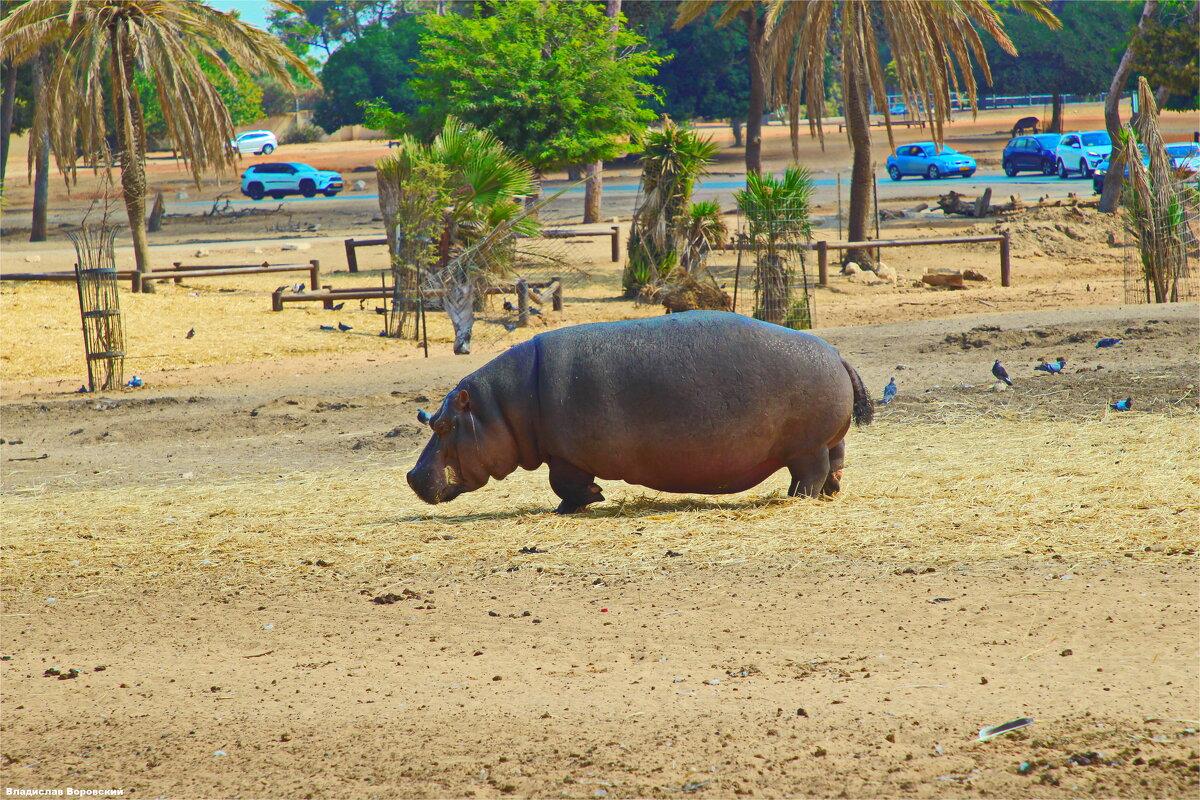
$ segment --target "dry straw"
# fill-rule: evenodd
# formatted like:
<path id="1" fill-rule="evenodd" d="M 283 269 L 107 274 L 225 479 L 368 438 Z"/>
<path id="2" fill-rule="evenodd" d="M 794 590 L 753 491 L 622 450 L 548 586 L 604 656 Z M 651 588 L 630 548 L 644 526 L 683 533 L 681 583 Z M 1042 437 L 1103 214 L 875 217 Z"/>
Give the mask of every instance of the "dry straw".
<path id="1" fill-rule="evenodd" d="M 382 583 L 445 571 L 488 573 L 518 566 L 570 573 L 613 575 L 687 565 L 715 568 L 733 564 L 814 565 L 846 559 L 902 564 L 1064 557 L 1067 563 L 1135 555 L 1139 558 L 1181 558 L 1174 553 L 1196 549 L 1200 466 L 1196 460 L 1196 415 L 1157 416 L 1132 413 L 1084 421 L 985 420 L 956 414 L 939 421 L 885 421 L 851 434 L 844 493 L 830 502 L 784 498 L 785 471 L 754 491 L 722 498 L 662 495 L 610 481 L 606 490 L 610 501 L 578 516 L 560 517 L 547 512 L 556 504 L 543 471 L 517 474 L 437 508 L 421 504 L 404 483 L 404 473 L 414 458 L 378 455 L 339 469 L 205 483 L 193 481 L 95 490 L 45 487 L 7 493 L 0 500 L 5 525 L 2 568 L 5 588 L 34 591 L 66 583 L 80 591 L 119 587 L 133 581 L 165 586 L 197 580 L 228 585 L 271 577 L 292 580 L 321 569 Z M 521 554 L 530 545 L 546 553 Z"/>

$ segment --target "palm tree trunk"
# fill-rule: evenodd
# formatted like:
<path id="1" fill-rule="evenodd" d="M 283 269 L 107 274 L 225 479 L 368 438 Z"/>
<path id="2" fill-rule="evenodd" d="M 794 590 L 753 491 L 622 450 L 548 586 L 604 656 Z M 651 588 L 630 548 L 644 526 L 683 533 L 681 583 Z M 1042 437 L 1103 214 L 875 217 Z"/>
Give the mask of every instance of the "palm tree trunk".
<path id="1" fill-rule="evenodd" d="M 845 66 L 844 76 L 845 90 L 845 111 L 844 115 L 853 153 L 847 235 L 849 241 L 865 241 L 868 234 L 868 218 L 871 202 L 873 166 L 867 97 L 867 82 L 860 60 L 853 57 Z M 874 260 L 869 249 L 851 249 L 844 252 L 843 263 L 852 261 L 864 268 L 873 268 Z"/>
<path id="2" fill-rule="evenodd" d="M 29 242 L 45 241 L 47 237 L 47 217 L 49 186 L 50 134 L 48 125 L 41 125 L 34 130 L 30 145 L 35 148 L 34 157 L 35 174 L 32 217 Z M 33 92 L 36 103 L 44 102 L 45 80 L 48 63 L 45 52 L 40 52 L 33 60 Z"/>
<path id="3" fill-rule="evenodd" d="M 1132 35 L 1112 80 L 1104 106 L 1106 128 L 1114 144 L 1118 142 L 1121 125 L 1119 109 L 1119 102 L 1125 86 L 1133 70 L 1134 46 L 1154 17 L 1158 9 L 1159 0 L 1146 0 L 1137 29 Z M 1103 213 L 1115 213 L 1119 204 L 1124 175 L 1123 169 L 1110 169 L 1105 177 L 1098 210 Z"/>
<path id="4" fill-rule="evenodd" d="M 147 189 L 144 156 L 144 133 L 140 104 L 133 82 L 135 71 L 134 56 L 124 46 L 123 32 L 119 28 L 113 31 L 112 63 L 114 107 L 121 162 L 120 166 L 122 190 L 133 242 L 137 272 L 150 272 L 150 259 L 146 229 L 146 205 Z M 142 292 L 153 292 L 152 284 L 143 282 Z"/>
<path id="5" fill-rule="evenodd" d="M 766 80 L 763 25 L 756 8 L 753 7 L 741 13 L 746 23 L 749 49 L 749 70 L 750 76 L 749 99 L 745 137 L 745 160 L 747 172 L 761 173 L 762 119 L 765 106 Z"/>
<path id="6" fill-rule="evenodd" d="M 1045 131 L 1051 133 L 1063 133 L 1063 102 L 1061 92 L 1054 92 L 1052 96 L 1052 116 L 1050 122 Z"/>
<path id="7" fill-rule="evenodd" d="M 17 70 L 10 60 L 4 60 L 2 64 L 3 68 L 3 86 L 0 95 L 0 184 L 4 181 L 9 150 L 15 105 Z"/>
<path id="8" fill-rule="evenodd" d="M 588 163 L 586 168 L 587 180 L 585 184 L 585 195 L 583 223 L 596 223 L 601 220 L 602 208 L 603 178 L 603 160 Z M 622 0 L 607 0 L 605 14 L 611 21 L 610 32 L 615 35 L 618 29 Z"/>

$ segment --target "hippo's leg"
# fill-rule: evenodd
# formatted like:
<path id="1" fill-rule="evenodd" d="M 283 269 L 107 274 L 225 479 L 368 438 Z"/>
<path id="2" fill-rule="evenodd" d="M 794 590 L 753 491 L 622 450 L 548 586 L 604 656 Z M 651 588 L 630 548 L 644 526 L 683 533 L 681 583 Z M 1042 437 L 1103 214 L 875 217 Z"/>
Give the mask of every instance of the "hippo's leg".
<path id="1" fill-rule="evenodd" d="M 830 473 L 830 452 L 829 448 L 822 446 L 818 451 L 798 456 L 786 464 L 790 472 L 792 480 L 788 492 L 789 496 L 796 496 L 817 497 L 826 483 Z"/>
<path id="2" fill-rule="evenodd" d="M 590 504 L 604 500 L 600 487 L 593 482 L 594 476 L 566 461 L 553 456 L 549 462 L 549 476 L 551 488 L 563 500 L 555 511 L 560 514 L 568 514 L 582 509 Z"/>
<path id="3" fill-rule="evenodd" d="M 840 491 L 840 482 L 844 465 L 845 439 L 829 448 L 829 472 L 821 492 L 822 496 L 832 496 Z"/>

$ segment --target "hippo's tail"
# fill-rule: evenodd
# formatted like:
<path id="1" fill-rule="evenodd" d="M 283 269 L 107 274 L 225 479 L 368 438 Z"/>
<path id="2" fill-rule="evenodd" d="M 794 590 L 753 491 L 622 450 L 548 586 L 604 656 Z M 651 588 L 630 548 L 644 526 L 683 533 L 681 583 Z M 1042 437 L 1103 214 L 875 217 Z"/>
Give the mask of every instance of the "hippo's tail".
<path id="1" fill-rule="evenodd" d="M 842 359 L 842 363 L 848 374 L 852 384 L 854 397 L 853 408 L 853 420 L 855 424 L 860 426 L 869 424 L 873 421 L 874 411 L 874 402 L 864 385 L 858 373 L 849 363 Z"/>

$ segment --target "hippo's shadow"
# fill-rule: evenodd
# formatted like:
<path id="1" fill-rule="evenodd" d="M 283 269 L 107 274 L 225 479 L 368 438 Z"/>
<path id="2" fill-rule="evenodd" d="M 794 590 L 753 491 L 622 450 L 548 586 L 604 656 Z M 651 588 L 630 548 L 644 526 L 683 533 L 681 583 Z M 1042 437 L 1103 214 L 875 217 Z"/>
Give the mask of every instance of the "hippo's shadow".
<path id="1" fill-rule="evenodd" d="M 608 500 L 567 516 L 576 519 L 640 518 L 680 512 L 729 511 L 740 511 L 786 505 L 803 499 L 789 497 L 779 489 L 767 494 L 740 498 L 736 500 L 723 500 L 699 496 L 687 496 L 672 498 L 644 495 Z M 445 524 L 473 523 L 530 516 L 543 516 L 553 514 L 553 505 L 529 505 L 505 510 L 432 516 L 427 513 L 405 515 L 382 520 L 378 524 L 435 522 Z"/>

